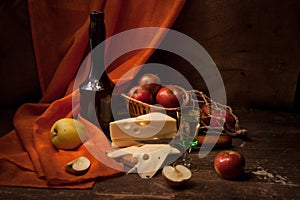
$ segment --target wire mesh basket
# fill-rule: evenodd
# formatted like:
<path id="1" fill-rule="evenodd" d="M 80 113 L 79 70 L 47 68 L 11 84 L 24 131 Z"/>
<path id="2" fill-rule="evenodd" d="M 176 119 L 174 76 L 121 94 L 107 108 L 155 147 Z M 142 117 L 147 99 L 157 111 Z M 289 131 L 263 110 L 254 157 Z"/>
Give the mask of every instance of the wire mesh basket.
<path id="1" fill-rule="evenodd" d="M 128 103 L 128 110 L 131 117 L 137 117 L 141 115 L 147 114 L 151 112 L 160 112 L 168 115 L 172 117 L 178 121 L 180 114 L 180 108 L 188 104 L 198 104 L 199 108 L 203 108 L 203 106 L 208 106 L 209 108 L 214 110 L 214 113 L 221 112 L 229 113 L 231 117 L 233 117 L 234 122 L 230 127 L 230 123 L 227 123 L 225 118 L 219 118 L 223 115 L 214 115 L 208 112 L 207 115 L 203 115 L 203 111 L 201 111 L 201 117 L 200 121 L 201 125 L 201 129 L 207 130 L 209 128 L 220 129 L 230 135 L 235 136 L 246 135 L 247 131 L 246 129 L 241 129 L 239 126 L 239 121 L 237 116 L 233 112 L 232 108 L 229 106 L 221 104 L 213 100 L 202 92 L 197 90 L 186 90 L 178 86 L 183 92 L 184 90 L 183 97 L 183 101 L 180 107 L 172 108 L 166 108 L 159 105 L 151 105 L 137 100 L 130 97 L 125 94 L 122 95 Z M 212 128 L 209 123 L 206 119 L 209 121 L 213 120 L 215 122 L 219 122 L 221 123 L 213 126 Z"/>

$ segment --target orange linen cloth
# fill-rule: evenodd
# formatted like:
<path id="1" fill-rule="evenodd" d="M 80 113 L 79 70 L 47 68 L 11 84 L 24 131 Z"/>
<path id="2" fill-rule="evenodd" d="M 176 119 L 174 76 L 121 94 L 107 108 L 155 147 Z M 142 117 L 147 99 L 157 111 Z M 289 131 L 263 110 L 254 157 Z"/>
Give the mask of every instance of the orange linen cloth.
<path id="1" fill-rule="evenodd" d="M 72 1 L 66 0 L 28 0 L 28 5 L 33 41 L 41 88 L 43 96 L 39 103 L 28 103 L 21 106 L 16 113 L 14 119 L 15 129 L 0 139 L 0 185 L 11 186 L 23 186 L 44 188 L 49 187 L 60 188 L 91 188 L 98 178 L 120 175 L 124 166 L 105 156 L 107 150 L 110 146 L 103 133 L 78 115 L 79 105 L 79 90 L 73 90 L 74 79 L 78 69 L 86 54 L 88 43 L 89 12 L 93 10 L 104 10 L 107 30 L 107 36 L 111 36 L 122 31 L 140 27 L 170 27 L 178 15 L 186 0 L 128 0 L 124 1 L 116 0 L 105 1 L 101 0 Z M 87 129 L 88 138 L 84 145 L 73 151 L 58 150 L 53 147 L 50 140 L 50 129 L 54 122 L 61 118 L 74 116 L 83 122 Z M 133 52 L 112 69 L 109 74 L 116 80 L 127 71 L 146 62 L 153 50 L 147 49 Z M 64 171 L 64 164 L 82 155 L 88 157 L 91 161 L 91 167 L 87 173 L 81 176 L 74 176 Z M 87 151 L 87 147 L 98 147 L 98 156 L 103 158 L 105 162 L 110 162 L 109 167 L 97 159 Z"/>

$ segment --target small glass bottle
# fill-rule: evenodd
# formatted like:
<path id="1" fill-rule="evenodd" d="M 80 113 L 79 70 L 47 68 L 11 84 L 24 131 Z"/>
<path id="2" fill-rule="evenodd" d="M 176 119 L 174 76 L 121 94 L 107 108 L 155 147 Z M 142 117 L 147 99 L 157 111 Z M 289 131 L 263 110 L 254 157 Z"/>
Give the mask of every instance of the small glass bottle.
<path id="1" fill-rule="evenodd" d="M 105 66 L 104 62 L 105 52 L 105 48 L 104 42 L 106 38 L 106 30 L 104 20 L 104 13 L 99 11 L 94 11 L 90 13 L 90 17 L 89 36 L 91 52 L 91 61 L 90 70 L 87 78 L 80 87 L 80 115 L 94 124 L 103 130 L 108 139 L 110 139 L 109 127 L 109 123 L 113 120 L 111 105 L 111 98 L 114 85 L 107 75 Z"/>

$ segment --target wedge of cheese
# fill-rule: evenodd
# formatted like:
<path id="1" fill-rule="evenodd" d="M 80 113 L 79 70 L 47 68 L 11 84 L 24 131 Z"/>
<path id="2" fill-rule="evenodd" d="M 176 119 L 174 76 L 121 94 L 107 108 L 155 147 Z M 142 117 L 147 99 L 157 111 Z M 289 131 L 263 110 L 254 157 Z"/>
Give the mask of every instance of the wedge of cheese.
<path id="1" fill-rule="evenodd" d="M 159 169 L 163 167 L 163 163 L 168 164 L 169 164 L 174 161 L 172 161 L 167 159 L 168 156 L 173 154 L 174 155 L 178 155 L 179 158 L 181 152 L 176 148 L 172 147 L 168 144 L 145 144 L 147 145 L 137 146 L 132 146 L 124 148 L 121 148 L 118 150 L 110 152 L 107 155 L 112 158 L 117 158 L 121 156 L 128 155 L 132 155 L 132 157 L 136 158 L 138 162 L 137 163 L 132 169 L 127 172 L 127 173 L 131 173 L 132 170 L 136 170 L 140 177 L 143 178 L 152 178 L 156 173 Z"/>
<path id="2" fill-rule="evenodd" d="M 146 140 L 164 138 L 170 138 L 174 137 L 177 132 L 176 120 L 173 118 L 165 114 L 157 112 L 153 112 L 148 114 L 139 116 L 134 118 L 129 118 L 115 121 L 110 123 L 110 134 L 113 146 L 121 147 L 125 147 L 134 145 L 139 144 L 138 140 Z"/>

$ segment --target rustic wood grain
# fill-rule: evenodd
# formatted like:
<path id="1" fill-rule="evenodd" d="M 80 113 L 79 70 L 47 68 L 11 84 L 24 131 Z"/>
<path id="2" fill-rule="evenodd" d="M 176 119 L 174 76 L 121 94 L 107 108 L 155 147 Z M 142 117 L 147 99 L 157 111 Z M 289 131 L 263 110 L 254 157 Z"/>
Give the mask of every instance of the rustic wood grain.
<path id="1" fill-rule="evenodd" d="M 300 53 L 300 40 L 299 36 L 300 28 L 299 24 L 300 2 L 293 0 L 286 1 L 274 0 L 267 0 L 241 1 L 237 0 L 221 1 L 194 1 L 190 0 L 186 5 L 173 27 L 176 30 L 187 35 L 196 41 L 205 48 L 216 64 L 222 76 L 226 90 L 229 104 L 240 106 L 272 107 L 276 106 L 285 107 L 293 107 L 295 95 L 297 79 L 300 68 L 299 51 Z M 197 89 L 205 90 L 206 86 L 201 77 L 193 68 L 176 55 L 168 54 L 160 52 L 156 52 L 153 57 L 153 62 L 163 63 L 185 74 Z"/>
<path id="2" fill-rule="evenodd" d="M 182 188 L 176 189 L 169 187 L 162 178 L 160 170 L 152 179 L 142 179 L 136 174 L 131 174 L 97 181 L 95 185 L 92 189 L 79 190 L 59 189 L 40 189 L 16 187 L 0 187 L 0 199 L 70 199 L 74 200 L 86 198 L 91 199 L 195 199 L 299 199 L 300 195 L 299 191 L 300 177 L 299 169 L 300 165 L 299 154 L 300 148 L 298 144 L 300 140 L 300 113 L 283 112 L 269 110 L 243 109 L 236 110 L 241 122 L 241 126 L 248 129 L 248 139 L 244 140 L 237 138 L 233 138 L 232 149 L 242 152 L 246 159 L 246 175 L 239 180 L 231 181 L 223 179 L 216 174 L 213 168 L 213 162 L 215 155 L 222 149 L 216 149 L 212 151 L 203 159 L 198 158 L 197 152 L 193 152 L 193 159 L 200 167 L 199 171 L 193 173 L 192 179 Z M 259 167 L 275 176 L 276 174 L 286 178 L 285 183 L 274 182 L 270 179 L 265 179 L 253 174 Z"/>

